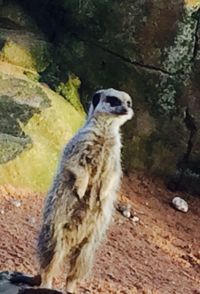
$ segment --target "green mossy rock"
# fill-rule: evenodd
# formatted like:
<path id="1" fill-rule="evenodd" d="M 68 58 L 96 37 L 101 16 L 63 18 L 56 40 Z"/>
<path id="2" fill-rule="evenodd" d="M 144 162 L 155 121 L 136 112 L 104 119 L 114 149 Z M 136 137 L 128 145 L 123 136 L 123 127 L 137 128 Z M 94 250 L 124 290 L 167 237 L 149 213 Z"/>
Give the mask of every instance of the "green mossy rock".
<path id="1" fill-rule="evenodd" d="M 47 42 L 44 36 L 38 28 L 34 20 L 29 16 L 27 14 L 20 5 L 12 1 L 9 1 L 0 5 L 0 60 L 14 64 L 36 72 L 35 74 L 37 77 L 37 72 L 41 72 L 45 70 L 51 61 L 51 47 L 49 42 Z"/>
<path id="2" fill-rule="evenodd" d="M 37 191 L 46 191 L 51 183 L 58 161 L 59 155 L 63 147 L 83 123 L 85 116 L 79 97 L 75 82 L 68 83 L 66 89 L 68 103 L 63 97 L 49 89 L 47 85 L 38 83 L 39 74 L 47 68 L 51 61 L 51 49 L 52 47 L 38 28 L 34 19 L 23 9 L 21 5 L 11 1 L 3 1 L 0 5 L 0 118 L 0 184 L 10 184 L 18 187 L 22 187 Z M 74 107 L 72 102 L 80 107 Z"/>
<path id="3" fill-rule="evenodd" d="M 61 82 L 57 88 L 56 91 L 58 93 L 64 97 L 65 97 L 68 102 L 76 108 L 74 109 L 76 109 L 81 112 L 85 112 L 84 111 L 83 107 L 80 101 L 78 90 L 80 86 L 81 82 L 80 82 L 79 78 L 74 75 L 69 75 L 68 81 L 65 83 Z"/>
<path id="4" fill-rule="evenodd" d="M 190 162 L 199 162 L 200 157 L 199 146 L 199 114 L 200 110 L 199 99 L 199 65 L 200 48 L 198 40 L 199 33 L 200 1 L 133 1 L 129 0 L 123 1 L 92 1 L 82 2 L 76 1 L 65 1 L 55 4 L 52 0 L 47 3 L 48 10 L 47 17 L 53 16 L 54 20 L 58 26 L 62 24 L 66 29 L 59 31 L 57 37 L 56 56 L 55 61 L 59 70 L 56 75 L 62 80 L 66 68 L 80 77 L 82 84 L 83 102 L 87 101 L 94 89 L 112 87 L 118 88 L 127 91 L 133 97 L 135 112 L 135 119 L 125 127 L 124 137 L 125 141 L 124 151 L 124 167 L 129 170 L 141 169 L 164 177 L 175 174 L 183 165 L 192 166 Z M 191 135 L 193 143 L 192 150 L 188 153 Z M 62 20 L 58 15 L 62 13 Z M 143 117 L 145 112 L 148 117 Z"/>
<path id="5" fill-rule="evenodd" d="M 168 1 L 135 1 L 127 0 L 123 1 L 105 0 L 90 1 L 66 0 L 56 2 L 52 0 L 46 1 L 41 5 L 41 0 L 30 1 L 20 0 L 19 6 L 24 5 L 25 9 L 12 8 L 12 14 L 7 13 L 10 23 L 1 20 L 5 27 L 0 32 L 2 60 L 26 67 L 26 76 L 34 80 L 38 79 L 46 83 L 66 99 L 79 114 L 84 112 L 78 97 L 79 78 L 81 82 L 80 88 L 82 102 L 85 106 L 95 89 L 113 87 L 126 91 L 132 96 L 134 104 L 135 118 L 124 127 L 123 167 L 128 170 L 142 170 L 165 178 L 171 175 L 180 175 L 189 170 L 191 175 L 200 175 L 198 166 L 200 161 L 200 138 L 199 134 L 200 124 L 199 114 L 200 110 L 200 73 L 199 69 L 200 61 L 200 2 L 187 0 L 183 1 L 172 0 Z M 21 56 L 26 56 L 23 62 L 17 63 L 12 56 L 12 51 L 8 46 L 15 47 Z M 27 130 L 16 124 L 15 132 L 21 133 L 21 140 L 27 139 Z M 18 35 L 22 36 L 20 43 L 14 38 L 12 22 L 16 23 Z M 30 23 L 22 12 L 21 22 L 19 16 L 19 11 L 28 12 L 31 16 Z M 45 34 L 45 39 L 34 24 L 33 18 Z M 37 109 L 33 107 L 27 111 L 27 116 Z M 33 44 L 27 46 L 27 40 L 32 38 Z M 3 5 L 5 11 L 9 11 L 10 6 Z M 27 142 L 26 149 L 30 148 L 31 143 Z M 31 119 L 23 125 L 28 126 Z M 38 113 L 34 113 L 32 117 L 37 117 Z M 52 40 L 51 45 L 45 40 Z M 39 44 L 38 50 L 36 44 Z"/>
<path id="6" fill-rule="evenodd" d="M 34 40 L 34 36 L 30 36 L 24 40 L 24 42 L 23 43 L 21 39 L 19 34 L 18 37 L 15 36 L 16 39 L 20 39 L 20 41 L 9 40 L 5 40 L 3 47 L 0 52 L 0 60 L 6 62 L 23 67 L 26 69 L 35 70 L 36 72 L 40 72 L 44 71 L 50 62 L 50 47 L 45 41 L 39 40 Z M 1 33 L 0 31 L 0 35 L 1 37 Z"/>
<path id="7" fill-rule="evenodd" d="M 25 75 L 20 78 L 3 74 L 1 72 L 0 87 L 0 158 L 0 184 L 11 184 L 18 187 L 25 187 L 37 191 L 46 191 L 49 186 L 56 168 L 60 152 L 65 144 L 82 124 L 84 120 L 84 113 L 78 111 L 68 102 L 62 97 L 51 90 L 47 87 L 28 79 Z"/>

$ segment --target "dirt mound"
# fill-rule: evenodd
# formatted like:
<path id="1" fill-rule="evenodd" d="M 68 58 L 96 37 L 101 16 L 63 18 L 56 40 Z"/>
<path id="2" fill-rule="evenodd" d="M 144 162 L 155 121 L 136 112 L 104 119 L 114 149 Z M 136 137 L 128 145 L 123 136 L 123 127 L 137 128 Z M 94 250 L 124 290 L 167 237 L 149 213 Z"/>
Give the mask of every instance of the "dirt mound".
<path id="1" fill-rule="evenodd" d="M 91 277 L 80 285 L 80 292 L 96 293 L 147 294 L 173 294 L 200 293 L 200 199 L 188 195 L 174 194 L 166 190 L 160 182 L 132 175 L 128 178 L 124 178 L 120 200 L 131 205 L 135 214 L 140 221 L 134 222 L 116 212 L 113 218 L 113 222 L 102 245 L 97 254 Z M 44 195 L 22 190 L 17 190 L 10 186 L 2 186 L 0 190 L 0 225 L 1 229 L 0 252 L 0 270 L 13 270 L 33 274 L 37 274 L 36 240 L 39 227 Z M 174 210 L 170 204 L 173 197 L 178 195 L 182 196 L 189 203 L 189 212 L 185 214 Z M 62 290 L 64 280 L 63 276 L 56 280 L 56 287 Z"/>

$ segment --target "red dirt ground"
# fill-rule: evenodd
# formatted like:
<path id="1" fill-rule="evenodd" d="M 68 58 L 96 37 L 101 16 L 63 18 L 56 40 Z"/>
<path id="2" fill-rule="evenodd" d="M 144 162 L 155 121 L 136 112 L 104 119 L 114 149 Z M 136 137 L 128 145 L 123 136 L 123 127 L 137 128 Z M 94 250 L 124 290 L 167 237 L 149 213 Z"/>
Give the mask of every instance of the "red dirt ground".
<path id="1" fill-rule="evenodd" d="M 189 293 L 200 294 L 200 198 L 188 195 L 167 191 L 159 181 L 147 179 L 142 176 L 132 176 L 123 180 L 121 198 L 125 202 L 129 202 L 140 221 L 136 224 L 116 212 L 106 238 L 98 251 L 91 277 L 80 285 L 79 293 L 83 293 L 86 289 L 90 293 L 143 294 L 191 294 Z M 44 195 L 33 193 L 7 186 L 0 186 L 0 225 L 1 229 L 0 252 L 0 270 L 20 271 L 30 274 L 37 274 L 37 262 L 35 249 Z M 182 213 L 172 208 L 170 204 L 173 197 L 182 195 L 189 205 L 189 213 Z M 21 206 L 17 207 L 13 204 L 12 200 L 21 200 Z M 62 280 L 57 280 L 56 287 L 62 289 Z"/>

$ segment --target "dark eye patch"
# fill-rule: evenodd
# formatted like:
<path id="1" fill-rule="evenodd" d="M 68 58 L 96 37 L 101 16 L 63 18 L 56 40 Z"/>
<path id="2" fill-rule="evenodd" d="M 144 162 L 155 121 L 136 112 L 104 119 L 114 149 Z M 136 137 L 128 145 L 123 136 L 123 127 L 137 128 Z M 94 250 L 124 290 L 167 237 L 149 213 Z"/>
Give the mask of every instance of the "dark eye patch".
<path id="1" fill-rule="evenodd" d="M 121 106 L 122 103 L 120 99 L 114 96 L 107 96 L 106 98 L 106 102 L 110 104 L 111 107 L 120 106 Z"/>

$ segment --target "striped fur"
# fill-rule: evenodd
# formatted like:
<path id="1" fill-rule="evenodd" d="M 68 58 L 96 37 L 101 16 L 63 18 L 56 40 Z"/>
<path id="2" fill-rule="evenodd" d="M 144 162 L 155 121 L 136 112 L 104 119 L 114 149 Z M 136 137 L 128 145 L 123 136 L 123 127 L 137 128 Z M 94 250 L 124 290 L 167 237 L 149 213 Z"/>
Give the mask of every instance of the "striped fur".
<path id="1" fill-rule="evenodd" d="M 121 147 L 121 141 L 119 129 L 124 122 L 132 117 L 133 113 L 132 109 L 127 106 L 127 101 L 131 101 L 129 95 L 124 92 L 109 89 L 98 91 L 99 101 L 98 105 L 91 105 L 88 118 L 85 124 L 66 146 L 63 152 L 59 166 L 52 186 L 47 195 L 44 211 L 43 221 L 38 243 L 38 249 L 41 271 L 42 283 L 42 287 L 52 288 L 52 279 L 57 273 L 61 264 L 65 261 L 69 263 L 69 270 L 66 280 L 66 291 L 72 293 L 76 292 L 77 282 L 84 278 L 89 271 L 92 265 L 94 253 L 108 226 L 112 215 L 113 206 L 120 183 L 121 173 L 120 153 Z M 122 108 L 126 107 L 127 111 L 127 115 L 113 114 L 113 109 L 106 101 L 107 95 L 116 96 L 122 101 Z M 117 114 L 121 111 L 118 105 Z"/>

